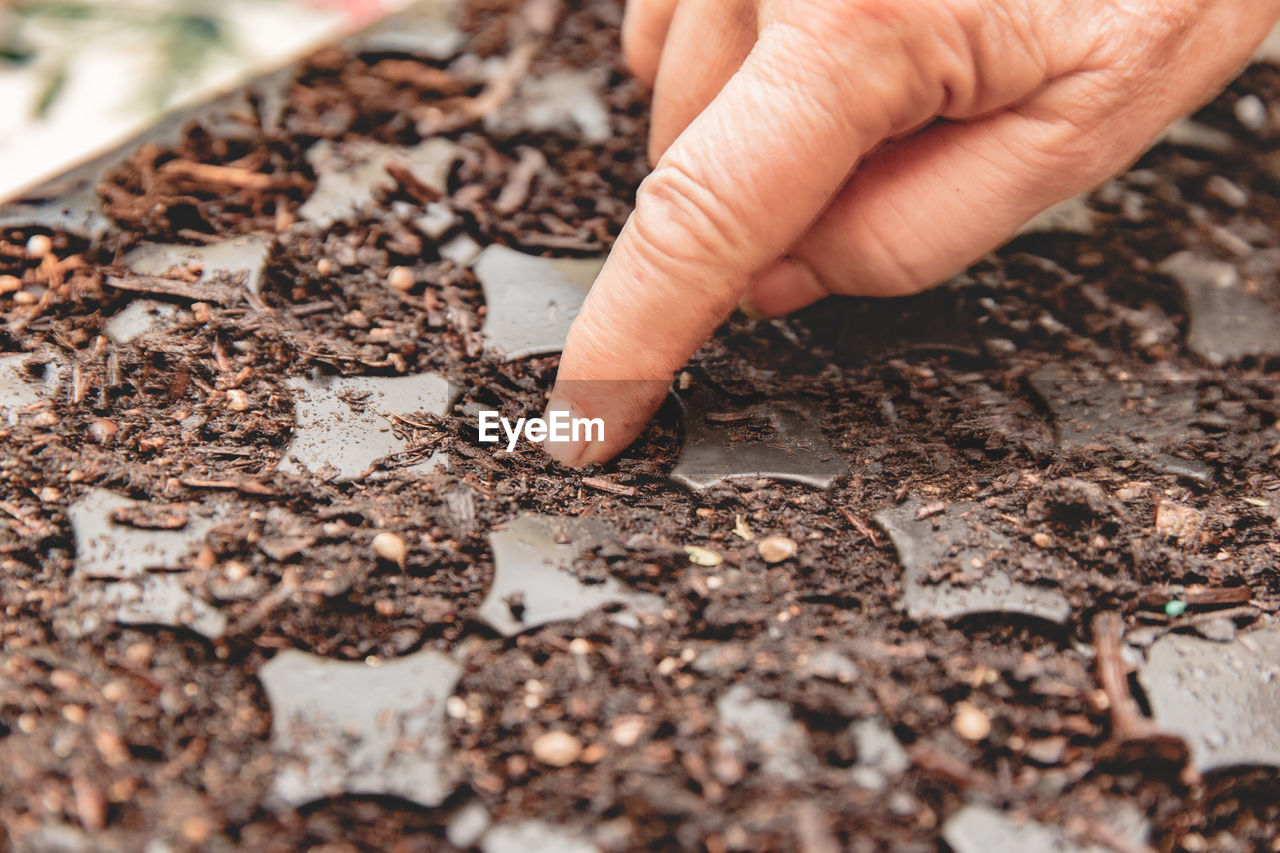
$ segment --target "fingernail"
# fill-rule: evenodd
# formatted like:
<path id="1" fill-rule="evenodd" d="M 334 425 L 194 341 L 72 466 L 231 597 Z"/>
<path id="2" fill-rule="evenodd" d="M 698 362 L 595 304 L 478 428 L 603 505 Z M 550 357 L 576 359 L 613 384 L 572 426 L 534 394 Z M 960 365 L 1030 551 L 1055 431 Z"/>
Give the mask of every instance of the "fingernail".
<path id="1" fill-rule="evenodd" d="M 759 321 L 768 319 L 767 315 L 760 311 L 755 302 L 752 292 L 752 289 L 749 285 L 748 289 L 741 298 L 738 307 L 739 311 L 750 319 Z"/>
<path id="2" fill-rule="evenodd" d="M 588 442 L 581 436 L 574 441 L 572 427 L 569 432 L 569 441 L 556 441 L 549 437 L 543 444 L 544 451 L 554 460 L 567 467 L 577 467 L 581 465 L 587 449 Z M 550 424 L 553 412 L 565 412 L 571 425 L 581 418 L 581 413 L 573 404 L 553 396 L 546 408 L 544 417 Z"/>

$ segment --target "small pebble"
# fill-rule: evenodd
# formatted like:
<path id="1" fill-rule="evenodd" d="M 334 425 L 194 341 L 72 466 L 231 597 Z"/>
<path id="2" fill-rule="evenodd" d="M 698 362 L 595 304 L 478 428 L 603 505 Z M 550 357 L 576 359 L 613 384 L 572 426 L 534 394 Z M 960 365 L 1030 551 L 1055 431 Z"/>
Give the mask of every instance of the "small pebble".
<path id="1" fill-rule="evenodd" d="M 532 749 L 534 757 L 539 761 L 553 767 L 565 767 L 576 762 L 581 757 L 583 750 L 582 745 L 578 739 L 569 733 L 560 731 L 553 731 L 540 736 L 534 741 Z"/>
<path id="2" fill-rule="evenodd" d="M 52 250 L 52 241 L 49 236 L 41 234 L 37 234 L 30 237 L 26 245 L 26 250 L 28 255 L 33 258 L 42 259 L 50 254 Z"/>
<path id="3" fill-rule="evenodd" d="M 1041 548 L 1049 548 L 1052 544 L 1052 538 L 1048 533 L 1042 532 L 1038 532 L 1032 535 L 1032 541 L 1035 546 Z"/>
<path id="4" fill-rule="evenodd" d="M 403 539 L 395 534 L 387 532 L 380 532 L 373 540 L 373 549 L 378 558 L 395 564 L 403 570 L 407 561 L 407 547 Z"/>
<path id="5" fill-rule="evenodd" d="M 358 308 L 347 313 L 343 317 L 343 321 L 346 326 L 361 329 L 368 329 L 371 324 L 367 315 Z"/>
<path id="6" fill-rule="evenodd" d="M 774 564 L 782 562 L 795 556 L 797 552 L 797 544 L 790 538 L 778 535 L 765 537 L 757 543 L 757 550 L 762 559 L 768 564 Z"/>
<path id="7" fill-rule="evenodd" d="M 119 426 L 112 420 L 105 418 L 98 418 L 89 424 L 88 433 L 91 440 L 100 446 L 107 447 L 112 445 L 119 430 Z"/>
<path id="8" fill-rule="evenodd" d="M 331 260 L 327 258 L 321 258 L 317 263 L 316 270 L 319 275 L 324 276 L 330 275 L 333 269 L 333 264 Z"/>
<path id="9" fill-rule="evenodd" d="M 81 683 L 80 678 L 70 671 L 58 669 L 60 670 L 53 670 L 50 674 L 50 683 L 60 691 L 68 691 L 76 689 Z"/>
<path id="10" fill-rule="evenodd" d="M 1250 94 L 1239 98 L 1234 105 L 1234 113 L 1237 120 L 1246 129 L 1256 133 L 1265 129 L 1268 122 L 1267 109 L 1265 104 L 1258 96 Z"/>
<path id="11" fill-rule="evenodd" d="M 231 389 L 226 392 L 227 400 L 227 406 L 231 411 L 240 412 L 248 410 L 250 406 L 248 395 L 244 391 L 237 389 Z"/>
<path id="12" fill-rule="evenodd" d="M 412 272 L 406 267 L 399 266 L 392 268 L 387 279 L 388 286 L 395 290 L 402 292 L 407 292 L 411 290 L 415 284 Z"/>
<path id="13" fill-rule="evenodd" d="M 989 735 L 991 730 L 991 722 L 987 715 L 980 709 L 971 703 L 962 701 L 955 706 L 955 716 L 953 720 L 953 728 L 960 737 L 973 742 L 981 741 Z"/>

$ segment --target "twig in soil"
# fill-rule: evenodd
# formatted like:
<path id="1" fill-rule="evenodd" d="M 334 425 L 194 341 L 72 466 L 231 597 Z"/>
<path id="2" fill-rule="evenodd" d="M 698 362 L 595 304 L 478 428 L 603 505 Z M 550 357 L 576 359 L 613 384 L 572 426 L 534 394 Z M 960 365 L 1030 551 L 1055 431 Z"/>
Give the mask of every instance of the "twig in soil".
<path id="1" fill-rule="evenodd" d="M 1187 627 L 1221 619 L 1233 620 L 1243 618 L 1256 619 L 1260 614 L 1260 609 L 1250 604 L 1220 610 L 1188 615 L 1174 621 L 1171 627 Z"/>
<path id="2" fill-rule="evenodd" d="M 293 597 L 301 586 L 297 570 L 293 565 L 285 568 L 279 584 L 264 596 L 234 624 L 228 634 L 233 636 L 245 634 L 257 626 L 277 609 Z"/>
<path id="3" fill-rule="evenodd" d="M 1128 688 L 1128 672 L 1121 655 L 1122 622 L 1119 612 L 1108 611 L 1096 614 L 1091 625 L 1097 658 L 1098 679 L 1108 699 L 1114 737 L 1121 741 L 1142 739 L 1152 734 L 1152 726 L 1141 714 Z"/>
<path id="4" fill-rule="evenodd" d="M 581 481 L 582 485 L 619 496 L 634 497 L 637 493 L 635 487 L 618 484 L 604 478 L 598 477 L 584 477 Z"/>
<path id="5" fill-rule="evenodd" d="M 146 276 L 122 276 L 108 275 L 103 283 L 110 287 L 127 292 L 169 296 L 195 301 L 216 302 L 220 304 L 226 304 L 232 300 L 233 292 L 230 287 L 213 283 L 203 283 L 198 289 L 180 280 Z"/>
<path id="6" fill-rule="evenodd" d="M 1096 654 L 1098 677 L 1109 704 L 1112 726 L 1112 741 L 1117 746 L 1140 745 L 1165 759 L 1177 755 L 1183 760 L 1182 781 L 1189 785 L 1199 783 L 1199 773 L 1190 763 L 1186 763 L 1187 749 L 1185 741 L 1180 737 L 1160 731 L 1151 720 L 1143 716 L 1128 687 L 1128 670 L 1121 654 L 1123 623 L 1120 614 L 1114 611 L 1106 611 L 1095 615 L 1091 626 Z"/>
<path id="7" fill-rule="evenodd" d="M 253 190 L 263 190 L 271 188 L 274 184 L 272 176 L 247 169 L 194 162 L 186 160 L 172 160 L 161 165 L 157 171 L 163 175 L 189 179 L 206 185 L 225 186 Z"/>
<path id="8" fill-rule="evenodd" d="M 915 517 L 917 521 L 927 519 L 941 514 L 945 512 L 947 508 L 946 502 L 940 501 L 928 504 L 919 507 L 916 512 Z"/>
<path id="9" fill-rule="evenodd" d="M 523 145 L 519 150 L 519 160 L 511 172 L 507 181 L 494 204 L 494 211 L 503 216 L 508 216 L 518 211 L 528 200 L 534 178 L 548 164 L 545 155 L 537 149 Z"/>
<path id="10" fill-rule="evenodd" d="M 251 480 L 215 480 L 189 477 L 180 479 L 180 483 L 186 487 L 194 489 L 232 490 L 247 494 L 261 496 L 277 496 L 279 493 L 265 484 Z"/>
<path id="11" fill-rule="evenodd" d="M 393 162 L 387 164 L 385 170 L 390 177 L 395 180 L 399 188 L 411 196 L 422 205 L 436 201 L 440 198 L 440 192 L 425 184 L 415 176 L 411 169 L 400 163 Z"/>
<path id="12" fill-rule="evenodd" d="M 864 522 L 846 508 L 841 508 L 839 511 L 848 522 L 863 536 L 870 541 L 874 547 L 879 547 L 881 543 L 877 534 Z"/>
<path id="13" fill-rule="evenodd" d="M 995 788 L 994 779 L 983 771 L 971 767 L 955 757 L 934 746 L 923 744 L 916 744 L 907 751 L 914 764 L 932 775 L 939 776 L 952 783 L 965 788 Z"/>
<path id="14" fill-rule="evenodd" d="M 1252 589 L 1246 586 L 1230 587 L 1210 587 L 1197 585 L 1185 587 L 1172 587 L 1150 591 L 1143 594 L 1140 601 L 1143 606 L 1162 609 L 1168 601 L 1175 599 L 1183 601 L 1190 607 L 1208 607 L 1237 604 L 1242 604 L 1251 600 L 1253 596 Z"/>

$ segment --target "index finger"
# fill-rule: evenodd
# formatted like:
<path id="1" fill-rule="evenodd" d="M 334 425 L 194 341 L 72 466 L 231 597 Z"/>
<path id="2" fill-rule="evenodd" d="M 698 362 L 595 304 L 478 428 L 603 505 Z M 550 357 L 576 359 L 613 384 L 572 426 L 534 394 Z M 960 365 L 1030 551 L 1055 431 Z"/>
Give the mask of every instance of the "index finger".
<path id="1" fill-rule="evenodd" d="M 897 124 L 889 106 L 908 65 L 900 34 L 877 17 L 847 47 L 867 62 L 842 61 L 814 34 L 790 25 L 766 26 L 747 60 L 716 98 L 667 151 L 638 191 L 636 206 L 568 336 L 549 410 L 604 421 L 604 440 L 546 445 L 549 453 L 564 464 L 577 465 L 610 459 L 632 441 L 664 398 L 672 376 L 733 310 L 754 274 L 783 255 L 824 210 L 863 154 L 891 133 Z M 879 65 L 859 110 L 848 104 L 850 67 Z"/>

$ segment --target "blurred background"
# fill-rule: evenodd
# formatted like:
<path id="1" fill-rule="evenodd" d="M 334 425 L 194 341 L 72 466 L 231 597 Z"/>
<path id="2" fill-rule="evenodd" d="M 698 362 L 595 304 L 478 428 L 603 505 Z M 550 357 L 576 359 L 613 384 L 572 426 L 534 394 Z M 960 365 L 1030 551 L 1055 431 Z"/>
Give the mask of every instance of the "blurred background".
<path id="1" fill-rule="evenodd" d="M 0 0 L 0 201 L 143 129 L 166 109 L 210 95 L 260 71 L 279 65 L 316 45 L 409 5 L 407 0 Z"/>

